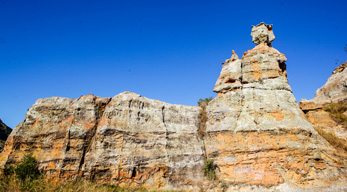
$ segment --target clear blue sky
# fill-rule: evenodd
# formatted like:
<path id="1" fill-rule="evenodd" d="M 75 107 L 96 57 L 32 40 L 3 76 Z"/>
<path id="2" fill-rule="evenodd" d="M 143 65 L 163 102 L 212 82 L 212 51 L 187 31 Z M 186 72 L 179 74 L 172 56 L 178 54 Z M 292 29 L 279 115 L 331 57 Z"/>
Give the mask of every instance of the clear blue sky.
<path id="1" fill-rule="evenodd" d="M 77 98 L 81 95 L 90 94 L 103 97 L 111 97 L 124 91 L 131 91 L 150 98 L 176 104 L 196 105 L 198 99 L 216 95 L 212 90 L 221 70 L 221 63 L 230 58 L 232 48 L 241 57 L 244 52 L 254 47 L 250 37 L 251 27 L 263 21 L 269 24 L 274 24 L 274 31 L 276 38 L 272 45 L 287 56 L 288 79 L 297 100 L 304 98 L 313 98 L 316 90 L 324 84 L 336 65 L 334 60 L 347 61 L 347 55 L 344 48 L 347 43 L 347 18 L 346 13 L 347 1 L 244 1 L 202 0 L 196 1 L 182 0 L 124 0 L 120 1 L 84 0 L 0 0 L 0 85 L 1 89 L 0 108 L 0 118 L 12 128 L 22 121 L 28 108 L 39 98 L 57 96 Z"/>

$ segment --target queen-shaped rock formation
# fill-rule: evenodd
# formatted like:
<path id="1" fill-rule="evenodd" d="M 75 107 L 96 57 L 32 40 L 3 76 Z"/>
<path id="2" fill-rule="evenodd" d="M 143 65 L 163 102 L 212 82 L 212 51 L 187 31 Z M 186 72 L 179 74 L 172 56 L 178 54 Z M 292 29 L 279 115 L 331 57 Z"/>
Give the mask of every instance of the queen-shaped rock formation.
<path id="1" fill-rule="evenodd" d="M 229 191 L 239 190 L 256 191 L 288 191 L 323 190 L 336 191 L 347 190 L 346 179 L 346 156 L 337 152 L 333 147 L 314 130 L 299 107 L 293 95 L 286 76 L 286 57 L 271 46 L 274 36 L 271 25 L 262 23 L 252 28 L 252 40 L 258 46 L 246 52 L 240 60 L 234 51 L 232 57 L 224 62 L 222 71 L 214 89 L 219 95 L 210 102 L 207 108 L 208 118 L 206 125 L 206 133 L 203 138 L 200 133 L 204 132 L 201 119 L 204 109 L 200 107 L 176 105 L 146 98 L 132 92 L 125 92 L 110 98 L 102 98 L 91 95 L 83 96 L 77 99 L 55 97 L 38 100 L 28 111 L 23 122 L 14 128 L 6 143 L 4 150 L 0 156 L 0 167 L 4 168 L 13 163 L 19 162 L 25 154 L 31 153 L 37 158 L 40 170 L 48 177 L 58 181 L 83 177 L 99 183 L 141 185 L 156 189 L 163 189 Z M 210 182 L 204 174 L 204 166 L 206 159 L 214 159 L 216 180 Z"/>
<path id="2" fill-rule="evenodd" d="M 221 74 L 214 89 L 219 95 L 209 103 L 208 108 L 207 136 L 205 140 L 207 157 L 215 159 L 219 170 L 218 179 L 228 183 L 249 185 L 274 186 L 281 186 L 277 189 L 283 189 L 291 185 L 290 191 L 298 187 L 329 187 L 334 181 L 338 183 L 346 179 L 345 157 L 333 154 L 337 151 L 316 132 L 306 119 L 304 114 L 300 109 L 289 85 L 286 75 L 286 57 L 271 46 L 274 36 L 271 25 L 261 24 L 253 26 L 251 35 L 256 47 L 245 52 L 241 61 L 234 52 L 232 58 L 224 63 Z"/>

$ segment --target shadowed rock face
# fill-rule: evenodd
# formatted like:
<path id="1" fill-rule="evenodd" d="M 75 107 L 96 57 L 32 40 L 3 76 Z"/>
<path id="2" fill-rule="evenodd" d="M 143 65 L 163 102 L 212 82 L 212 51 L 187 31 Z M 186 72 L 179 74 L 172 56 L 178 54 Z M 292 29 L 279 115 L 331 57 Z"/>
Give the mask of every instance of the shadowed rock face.
<path id="1" fill-rule="evenodd" d="M 4 145 L 4 144 L 9 134 L 11 133 L 12 129 L 9 127 L 4 123 L 3 123 L 1 119 L 0 120 L 0 154 L 3 149 Z"/>
<path id="2" fill-rule="evenodd" d="M 193 189 L 197 191 L 201 187 L 206 189 L 221 190 L 222 182 L 226 184 L 227 191 L 240 190 L 270 190 L 288 191 L 310 189 L 347 190 L 344 182 L 347 174 L 345 156 L 334 154 L 336 150 L 314 130 L 298 106 L 288 83 L 286 75 L 286 57 L 271 46 L 274 37 L 271 26 L 262 23 L 252 28 L 252 39 L 257 45 L 254 49 L 247 51 L 240 60 L 234 51 L 232 57 L 224 62 L 220 76 L 217 81 L 214 90 L 219 95 L 208 104 L 207 134 L 202 140 L 199 136 L 200 107 L 174 105 L 146 98 L 132 92 L 124 92 L 112 98 L 102 98 L 91 95 L 83 96 L 77 99 L 56 97 L 40 99 L 29 109 L 23 122 L 14 129 L 6 143 L 4 151 L 0 156 L 0 167 L 3 168 L 8 164 L 19 162 L 25 154 L 32 153 L 38 159 L 39 167 L 48 177 L 60 180 L 82 177 L 101 183 L 120 184 L 140 184 L 158 189 Z M 217 167 L 216 174 L 218 181 L 207 181 L 203 171 L 205 157 L 215 159 Z"/>
<path id="3" fill-rule="evenodd" d="M 327 107 L 329 104 L 340 105 L 347 105 L 347 62 L 346 62 L 335 69 L 332 74 L 328 79 L 325 85 L 316 91 L 315 97 L 310 100 L 302 99 L 300 102 L 300 107 L 305 113 L 308 119 L 312 124 L 316 128 L 324 130 L 326 132 L 332 132 L 339 138 L 347 142 L 347 127 L 346 123 L 341 122 L 336 119 L 323 108 Z M 340 113 L 347 119 L 347 111 L 341 111 Z"/>

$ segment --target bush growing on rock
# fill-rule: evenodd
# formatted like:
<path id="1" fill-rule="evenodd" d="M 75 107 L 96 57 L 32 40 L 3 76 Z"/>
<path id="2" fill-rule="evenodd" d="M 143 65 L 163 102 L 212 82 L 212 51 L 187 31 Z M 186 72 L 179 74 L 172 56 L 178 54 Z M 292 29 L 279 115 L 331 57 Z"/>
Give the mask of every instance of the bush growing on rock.
<path id="1" fill-rule="evenodd" d="M 198 106 L 201 106 L 204 102 L 207 106 L 209 102 L 213 100 L 213 97 L 209 97 L 204 99 L 199 99 L 198 104 Z"/>
<path id="2" fill-rule="evenodd" d="M 215 180 L 216 178 L 215 173 L 216 165 L 214 164 L 214 160 L 212 159 L 206 159 L 205 164 L 203 168 L 204 168 L 204 172 L 208 179 L 211 180 Z"/>
<path id="3" fill-rule="evenodd" d="M 208 119 L 208 115 L 206 110 L 208 103 L 214 98 L 212 97 L 208 97 L 210 98 L 200 99 L 199 98 L 198 104 L 201 108 L 199 118 L 199 122 L 198 133 L 201 138 L 205 136 L 206 134 L 206 123 Z"/>

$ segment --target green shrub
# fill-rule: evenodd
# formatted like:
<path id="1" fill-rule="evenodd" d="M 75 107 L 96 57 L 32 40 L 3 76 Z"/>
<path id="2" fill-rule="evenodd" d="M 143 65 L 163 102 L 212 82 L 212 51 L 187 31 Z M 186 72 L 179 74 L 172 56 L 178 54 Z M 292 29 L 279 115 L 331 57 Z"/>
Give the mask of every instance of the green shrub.
<path id="1" fill-rule="evenodd" d="M 198 104 L 198 106 L 201 106 L 202 103 L 205 103 L 207 106 L 208 104 L 212 99 L 213 101 L 213 97 L 209 97 L 204 99 L 199 99 Z"/>
<path id="2" fill-rule="evenodd" d="M 38 168 L 36 159 L 30 154 L 29 154 L 25 156 L 24 157 L 21 163 L 18 165 L 17 166 L 14 171 L 15 172 L 17 177 L 23 182 L 28 179 L 31 180 L 37 179 L 39 178 L 41 174 Z"/>
<path id="3" fill-rule="evenodd" d="M 14 174 L 15 170 L 14 166 L 12 165 L 9 166 L 4 168 L 3 172 L 4 174 L 4 176 L 10 176 Z"/>
<path id="4" fill-rule="evenodd" d="M 206 159 L 204 167 L 203 166 L 205 177 L 206 175 L 208 179 L 211 180 L 215 180 L 216 178 L 215 173 L 216 165 L 214 164 L 214 160 L 212 159 Z"/>

